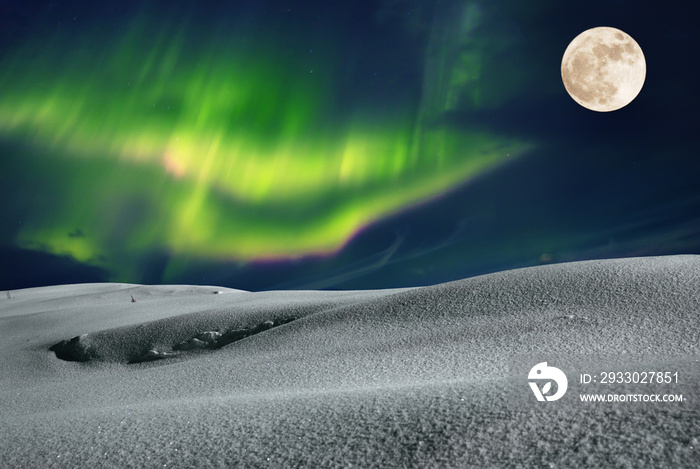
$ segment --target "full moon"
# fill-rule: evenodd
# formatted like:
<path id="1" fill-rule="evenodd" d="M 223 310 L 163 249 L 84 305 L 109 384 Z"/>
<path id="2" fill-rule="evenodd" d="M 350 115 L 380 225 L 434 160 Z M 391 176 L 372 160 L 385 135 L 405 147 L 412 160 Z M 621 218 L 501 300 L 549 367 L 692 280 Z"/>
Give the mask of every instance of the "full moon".
<path id="1" fill-rule="evenodd" d="M 627 105 L 634 100 L 641 90 L 645 80 L 646 64 L 642 50 L 635 40 L 623 31 L 610 27 L 597 27 L 585 31 L 573 39 L 564 53 L 561 65 L 562 81 L 568 93 L 578 104 L 593 111 L 606 112 L 617 110 Z"/>

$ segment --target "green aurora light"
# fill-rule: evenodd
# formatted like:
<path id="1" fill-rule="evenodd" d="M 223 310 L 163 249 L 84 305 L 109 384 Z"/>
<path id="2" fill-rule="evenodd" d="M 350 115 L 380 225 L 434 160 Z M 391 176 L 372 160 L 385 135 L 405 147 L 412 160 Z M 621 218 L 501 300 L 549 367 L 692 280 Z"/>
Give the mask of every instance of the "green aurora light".
<path id="1" fill-rule="evenodd" d="M 133 279 L 140 258 L 157 249 L 185 258 L 241 261 L 335 253 L 362 227 L 385 216 L 438 195 L 523 152 L 527 145 L 488 133 L 433 124 L 430 120 L 449 109 L 461 89 L 473 102 L 478 99 L 479 53 L 463 54 L 451 63 L 444 52 L 447 45 L 431 44 L 426 68 L 439 62 L 439 70 L 425 70 L 422 96 L 382 113 L 365 105 L 338 113 L 333 107 L 344 90 L 337 84 L 344 68 L 331 43 L 318 53 L 322 66 L 312 69 L 298 57 L 276 49 L 269 30 L 258 34 L 268 38 L 259 44 L 247 34 L 204 37 L 191 28 L 157 25 L 142 18 L 125 30 L 57 38 L 56 46 L 28 45 L 4 57 L 0 74 L 0 137 L 32 146 L 36 151 L 35 171 L 56 179 L 57 189 L 49 211 L 25 217 L 14 242 L 19 246 L 73 257 L 82 262 L 111 269 L 115 280 Z"/>

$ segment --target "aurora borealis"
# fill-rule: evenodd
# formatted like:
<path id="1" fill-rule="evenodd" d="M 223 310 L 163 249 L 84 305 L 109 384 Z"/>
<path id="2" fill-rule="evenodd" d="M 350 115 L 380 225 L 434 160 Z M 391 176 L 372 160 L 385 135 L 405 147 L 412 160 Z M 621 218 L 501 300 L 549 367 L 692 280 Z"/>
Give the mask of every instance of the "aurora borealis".
<path id="1" fill-rule="evenodd" d="M 285 38 L 266 30 L 245 34 L 201 31 L 201 26 L 182 26 L 173 21 L 154 21 L 142 15 L 99 39 L 96 31 L 74 34 L 61 46 L 24 47 L 4 59 L 0 108 L 0 132 L 7 138 L 27 142 L 44 155 L 75 169 L 65 178 L 54 214 L 24 223 L 16 239 L 20 246 L 68 255 L 82 262 L 110 266 L 118 275 L 131 274 L 116 258 L 137 256 L 155 247 L 179 255 L 244 261 L 336 252 L 359 228 L 381 217 L 438 194 L 501 162 L 523 146 L 482 132 L 461 132 L 438 127 L 431 130 L 420 118 L 419 97 L 408 95 L 402 105 L 375 116 L 372 109 L 356 106 L 339 113 L 333 106 L 341 92 L 331 80 L 342 71 L 332 43 L 319 48 L 319 67 L 299 59 L 304 52 L 279 49 Z M 129 222 L 128 232 L 118 224 Z"/>
<path id="2" fill-rule="evenodd" d="M 24 25 L 23 33 L 4 39 L 0 63 L 0 142 L 3 146 L 3 196 L 7 206 L 0 239 L 2 247 L 63 257 L 106 272 L 105 280 L 127 282 L 219 281 L 238 288 L 241 275 L 267 276 L 262 266 L 301 265 L 273 275 L 274 281 L 253 283 L 261 288 L 292 282 L 300 277 L 346 279 L 413 260 L 401 273 L 385 275 L 378 287 L 430 281 L 425 271 L 442 281 L 497 266 L 519 266 L 559 251 L 555 259 L 578 259 L 605 230 L 597 222 L 580 232 L 580 213 L 568 206 L 558 215 L 552 198 L 508 216 L 508 211 L 558 179 L 522 172 L 523 180 L 507 186 L 492 183 L 486 195 L 464 195 L 464 191 L 478 191 L 483 178 L 536 162 L 566 146 L 570 154 L 586 153 L 592 121 L 567 121 L 551 103 L 563 93 L 557 76 L 546 72 L 564 49 L 538 26 L 544 17 L 558 15 L 555 4 L 529 9 L 515 2 L 474 2 L 373 1 L 359 7 L 355 2 L 265 2 L 127 2 L 99 7 L 78 1 L 67 5 L 33 2 L 9 21 Z M 552 216 L 535 227 L 516 224 L 523 212 L 536 220 L 549 210 Z M 394 235 L 365 236 L 393 220 L 408 228 L 388 228 Z M 605 155 L 623 147 L 607 138 L 597 151 Z M 618 116 L 607 117 L 606 128 L 619 128 Z M 156 274 L 143 276 L 157 257 Z M 565 122 L 572 123 L 556 135 L 552 131 Z M 406 272 L 419 272 L 414 280 L 405 280 Z M 580 127 L 582 137 L 572 137 L 573 127 Z M 422 235 L 419 224 L 436 230 Z M 637 210 L 624 212 L 639 222 Z M 432 217 L 449 211 L 453 214 L 439 220 Z M 679 207 L 694 199 L 685 194 Z M 605 221 L 616 219 L 614 206 Z M 225 274 L 202 275 L 206 269 Z M 570 33 L 552 32 L 564 40 Z M 656 142 L 644 151 L 658 151 Z M 488 255 L 499 262 L 482 262 Z"/>

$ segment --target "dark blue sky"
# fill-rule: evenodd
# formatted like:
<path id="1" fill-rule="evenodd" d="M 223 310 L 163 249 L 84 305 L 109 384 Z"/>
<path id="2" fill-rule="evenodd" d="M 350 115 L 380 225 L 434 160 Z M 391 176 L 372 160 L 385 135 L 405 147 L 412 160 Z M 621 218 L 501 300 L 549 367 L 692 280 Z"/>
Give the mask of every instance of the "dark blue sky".
<path id="1" fill-rule="evenodd" d="M 476 50 L 481 74 L 475 84 L 463 85 L 461 101 L 435 116 L 433 124 L 456 131 L 477 131 L 535 143 L 524 155 L 421 202 L 406 207 L 363 228 L 336 255 L 245 262 L 188 257 L 185 269 L 166 278 L 169 283 L 213 284 L 253 290 L 278 288 L 343 289 L 383 288 L 432 284 L 509 268 L 586 259 L 675 254 L 700 254 L 700 156 L 696 145 L 699 63 L 693 56 L 700 42 L 692 13 L 686 3 L 610 1 L 578 2 L 456 2 L 384 1 L 367 2 L 238 2 L 234 8 L 221 2 L 175 3 L 173 15 L 202 29 L 213 17 L 271 25 L 293 12 L 294 25 L 283 32 L 291 37 L 306 25 L 322 43 L 324 34 L 332 35 L 339 68 L 334 81 L 336 114 L 345 116 L 359 108 L 380 116 L 407 101 L 418 108 L 429 89 L 431 48 L 440 45 L 469 54 Z M 38 193 L 26 155 L 39 151 L 19 140 L 0 135 L 0 200 L 4 200 L 5 214 L 0 221 L 0 288 L 9 289 L 65 283 L 115 280 L 108 263 L 97 264 L 26 247 L 17 242 L 27 201 Z M 644 50 L 648 73 L 641 94 L 627 107 L 611 113 L 596 113 L 582 108 L 567 95 L 560 78 L 560 59 L 571 38 L 594 26 L 614 26 L 630 34 Z M 144 11 L 127 2 L 57 2 L 5 2 L 0 9 L 4 26 L 0 38 L 4 52 L 34 36 L 51 37 L 53 24 L 68 21 L 108 21 L 110 29 Z M 117 280 L 136 283 L 160 283 L 177 254 L 158 246 L 141 258 L 139 274 Z M 470 36 L 462 45 L 462 39 L 435 39 L 445 28 Z M 155 1 L 151 14 L 157 19 L 163 7 Z M 464 24 L 452 19 L 453 12 L 461 12 Z"/>

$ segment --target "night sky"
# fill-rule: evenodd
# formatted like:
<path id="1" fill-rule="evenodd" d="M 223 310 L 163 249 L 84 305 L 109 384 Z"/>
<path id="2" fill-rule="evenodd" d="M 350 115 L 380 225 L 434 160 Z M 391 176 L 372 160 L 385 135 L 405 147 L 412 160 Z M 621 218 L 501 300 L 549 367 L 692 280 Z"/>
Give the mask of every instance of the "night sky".
<path id="1" fill-rule="evenodd" d="M 210 284 L 245 289 L 365 289 L 427 285 L 505 269 L 576 260 L 674 254 L 700 254 L 700 153 L 698 149 L 698 32 L 688 2 L 435 1 L 428 0 L 322 1 L 16 1 L 0 3 L 0 289 L 99 281 L 157 284 Z M 594 26 L 613 26 L 630 34 L 642 48 L 647 64 L 646 84 L 633 103 L 609 114 L 581 108 L 566 93 L 559 74 L 562 54 L 573 37 Z"/>

